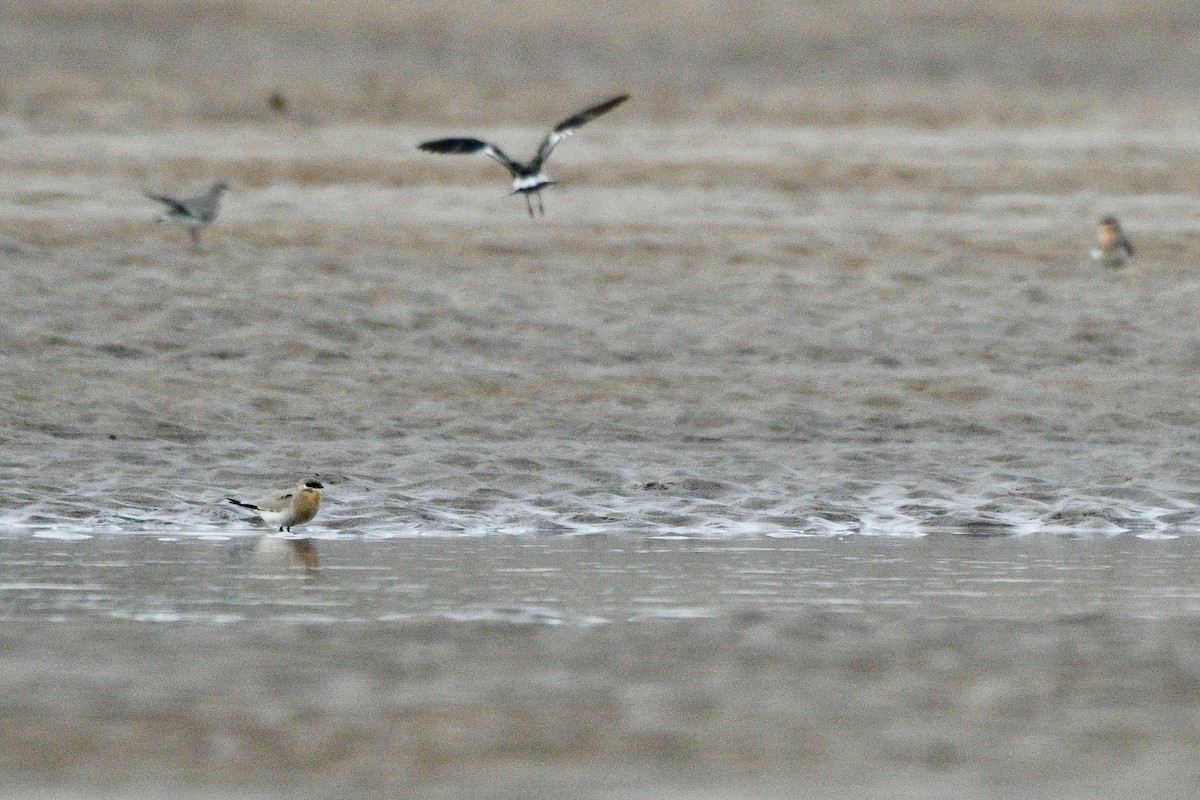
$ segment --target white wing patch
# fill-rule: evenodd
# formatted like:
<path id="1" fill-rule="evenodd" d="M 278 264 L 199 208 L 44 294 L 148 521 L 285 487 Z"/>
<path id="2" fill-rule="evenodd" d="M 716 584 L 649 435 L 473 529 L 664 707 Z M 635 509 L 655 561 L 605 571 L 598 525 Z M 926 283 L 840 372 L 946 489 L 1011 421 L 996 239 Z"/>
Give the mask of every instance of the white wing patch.
<path id="1" fill-rule="evenodd" d="M 513 180 L 513 185 L 514 191 L 527 191 L 552 183 L 542 172 L 535 175 L 519 177 Z"/>

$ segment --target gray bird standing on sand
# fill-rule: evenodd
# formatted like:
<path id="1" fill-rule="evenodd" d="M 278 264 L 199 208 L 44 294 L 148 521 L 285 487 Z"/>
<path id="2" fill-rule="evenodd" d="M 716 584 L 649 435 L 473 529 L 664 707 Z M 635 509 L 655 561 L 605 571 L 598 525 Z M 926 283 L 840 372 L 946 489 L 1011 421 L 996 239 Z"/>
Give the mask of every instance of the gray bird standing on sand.
<path id="1" fill-rule="evenodd" d="M 1110 267 L 1121 267 L 1134 253 L 1134 248 L 1122 229 L 1120 224 L 1114 216 L 1107 216 L 1100 220 L 1098 238 L 1099 246 L 1092 251 L 1092 257 Z"/>
<path id="2" fill-rule="evenodd" d="M 172 221 L 185 227 L 188 231 L 194 246 L 200 248 L 200 232 L 217 218 L 222 197 L 230 188 L 226 180 L 218 180 L 205 192 L 194 196 L 182 198 L 147 192 L 146 197 L 162 203 L 168 208 L 155 222 Z"/>
<path id="3" fill-rule="evenodd" d="M 527 164 L 512 159 L 495 145 L 475 138 L 451 138 L 429 141 L 419 144 L 419 150 L 444 154 L 470 154 L 481 153 L 494 159 L 506 168 L 513 177 L 513 194 L 524 194 L 531 218 L 534 213 L 530 195 L 537 195 L 539 212 L 544 216 L 544 208 L 541 196 L 542 189 L 555 183 L 542 172 L 542 166 L 558 143 L 572 134 L 585 123 L 611 110 L 628 99 L 628 95 L 619 95 L 578 113 L 562 121 L 543 139 L 534 157 Z"/>
<path id="4" fill-rule="evenodd" d="M 318 510 L 323 494 L 323 484 L 314 477 L 301 482 L 293 489 L 278 492 L 248 503 L 229 497 L 225 499 L 238 506 L 256 511 L 264 522 L 271 525 L 279 525 L 279 532 L 290 532 L 292 527 L 308 522 L 314 518 Z"/>

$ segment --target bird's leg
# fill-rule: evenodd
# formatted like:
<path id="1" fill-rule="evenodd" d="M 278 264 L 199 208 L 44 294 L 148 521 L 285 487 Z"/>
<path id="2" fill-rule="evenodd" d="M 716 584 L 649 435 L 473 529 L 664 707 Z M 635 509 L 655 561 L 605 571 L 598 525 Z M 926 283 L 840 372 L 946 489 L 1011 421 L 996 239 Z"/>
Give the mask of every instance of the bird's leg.
<path id="1" fill-rule="evenodd" d="M 190 227 L 189 232 L 193 245 L 196 249 L 200 249 L 200 231 L 198 227 Z"/>
<path id="2" fill-rule="evenodd" d="M 527 204 L 528 212 L 531 218 L 535 217 L 529 193 L 525 193 L 525 196 Z"/>
<path id="3" fill-rule="evenodd" d="M 542 197 L 539 191 L 537 195 L 539 203 L 539 209 L 540 213 L 544 218 L 544 207 Z"/>

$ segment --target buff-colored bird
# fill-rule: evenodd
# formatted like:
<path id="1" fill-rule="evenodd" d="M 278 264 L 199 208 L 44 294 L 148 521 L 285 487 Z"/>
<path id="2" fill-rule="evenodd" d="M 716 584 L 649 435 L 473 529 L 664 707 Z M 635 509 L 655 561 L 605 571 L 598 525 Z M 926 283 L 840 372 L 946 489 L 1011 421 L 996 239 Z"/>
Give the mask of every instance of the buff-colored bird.
<path id="1" fill-rule="evenodd" d="M 280 532 L 290 532 L 292 527 L 305 523 L 313 519 L 317 513 L 323 494 L 324 485 L 314 477 L 300 483 L 293 489 L 280 491 L 249 503 L 240 501 L 231 497 L 226 498 L 235 505 L 255 511 L 264 522 L 270 525 L 278 525 Z"/>

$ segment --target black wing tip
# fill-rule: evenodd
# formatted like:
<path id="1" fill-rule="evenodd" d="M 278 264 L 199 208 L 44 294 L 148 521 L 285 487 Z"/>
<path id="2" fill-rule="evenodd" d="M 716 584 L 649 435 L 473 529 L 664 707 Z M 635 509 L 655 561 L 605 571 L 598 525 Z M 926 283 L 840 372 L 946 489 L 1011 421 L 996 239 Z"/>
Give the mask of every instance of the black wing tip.
<path id="1" fill-rule="evenodd" d="M 432 140 L 420 143 L 417 147 L 423 151 L 444 154 L 475 153 L 487 148 L 487 143 L 471 138 L 445 138 L 447 139 Z"/>
<path id="2" fill-rule="evenodd" d="M 623 94 L 611 98 L 596 105 L 590 107 L 572 116 L 558 124 L 555 128 L 555 132 L 571 131 L 604 114 L 628 100 L 631 95 Z"/>
<path id="3" fill-rule="evenodd" d="M 620 105 L 625 102 L 630 98 L 630 94 L 621 94 L 604 101 L 589 109 L 584 113 L 590 115 L 597 115 L 605 113 Z"/>
<path id="4" fill-rule="evenodd" d="M 146 197 L 165 205 L 174 213 L 184 215 L 191 214 L 186 205 L 174 197 L 146 192 Z"/>
<path id="5" fill-rule="evenodd" d="M 225 498 L 231 503 L 236 505 L 242 507 L 254 510 L 259 510 L 257 506 L 250 504 L 242 502 L 231 497 Z"/>

